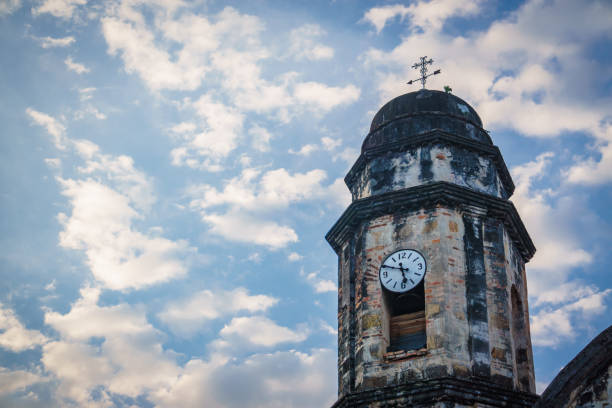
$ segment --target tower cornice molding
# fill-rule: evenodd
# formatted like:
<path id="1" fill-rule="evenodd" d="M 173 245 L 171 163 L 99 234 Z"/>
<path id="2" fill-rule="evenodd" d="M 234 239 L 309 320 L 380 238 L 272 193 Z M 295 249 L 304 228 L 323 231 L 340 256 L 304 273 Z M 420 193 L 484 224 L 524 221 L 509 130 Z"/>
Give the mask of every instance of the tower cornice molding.
<path id="1" fill-rule="evenodd" d="M 366 139 L 360 155 L 345 177 L 345 184 L 351 189 L 360 172 L 369 160 L 385 154 L 391 151 L 405 151 L 411 148 L 439 143 L 447 143 L 456 145 L 492 158 L 504 187 L 510 197 L 515 187 L 504 160 L 498 147 L 494 145 L 480 142 L 467 137 L 461 136 L 438 129 L 434 129 L 419 134 L 415 134 L 395 136 L 393 141 L 378 140 L 375 137 L 369 138 L 375 132 L 371 132 Z M 379 126 L 376 131 L 380 129 L 385 126 Z"/>
<path id="2" fill-rule="evenodd" d="M 473 377 L 464 379 L 453 377 L 447 377 L 429 380 L 419 380 L 394 386 L 374 389 L 348 394 L 341 397 L 331 408 L 367 407 L 377 402 L 395 403 L 399 406 L 427 406 L 446 401 L 458 402 L 471 407 L 476 403 L 485 404 L 490 407 L 532 407 L 539 399 L 539 395 L 504 388 L 485 380 Z"/>
<path id="3" fill-rule="evenodd" d="M 353 231 L 362 221 L 389 214 L 393 214 L 427 208 L 433 208 L 437 205 L 444 205 L 453 207 L 463 212 L 477 213 L 481 216 L 487 216 L 494 217 L 502 221 L 507 228 L 510 236 L 526 263 L 535 254 L 535 247 L 512 202 L 451 183 L 440 181 L 385 193 L 353 201 L 326 235 L 326 239 L 337 253 Z"/>

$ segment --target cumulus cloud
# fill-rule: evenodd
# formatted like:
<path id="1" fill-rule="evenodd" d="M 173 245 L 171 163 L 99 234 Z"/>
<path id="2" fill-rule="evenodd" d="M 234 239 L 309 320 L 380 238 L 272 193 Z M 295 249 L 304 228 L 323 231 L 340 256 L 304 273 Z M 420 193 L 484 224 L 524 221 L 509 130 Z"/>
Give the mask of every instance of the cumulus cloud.
<path id="1" fill-rule="evenodd" d="M 296 252 L 291 252 L 288 256 L 288 260 L 292 262 L 295 262 L 300 260 L 304 257 L 303 256 Z"/>
<path id="2" fill-rule="evenodd" d="M 15 11 L 21 7 L 21 0 L 2 0 L 4 1 L 0 1 L 0 16 L 12 14 Z"/>
<path id="3" fill-rule="evenodd" d="M 547 305 L 531 316 L 531 330 L 532 342 L 534 346 L 549 347 L 556 347 L 562 342 L 568 340 L 573 340 L 577 334 L 577 327 L 584 328 L 585 322 L 589 321 L 594 315 L 602 314 L 608 309 L 604 301 L 612 289 L 608 289 L 601 291 L 593 287 L 583 287 L 579 289 L 581 297 L 574 294 L 566 298 L 559 298 L 552 304 L 557 304 L 557 306 Z M 558 303 L 562 303 L 559 307 Z"/>
<path id="4" fill-rule="evenodd" d="M 45 0 L 37 6 L 32 8 L 32 14 L 35 15 L 47 13 L 59 18 L 70 19 L 73 15 L 77 7 L 86 4 L 88 0 Z"/>
<path id="5" fill-rule="evenodd" d="M 289 149 L 288 153 L 307 157 L 308 156 L 312 153 L 318 150 L 319 150 L 319 146 L 315 144 L 308 144 L 304 145 L 298 150 Z"/>
<path id="6" fill-rule="evenodd" d="M 322 137 L 320 143 L 321 144 L 308 144 L 304 145 L 298 150 L 289 149 L 288 153 L 304 156 L 308 156 L 314 152 L 321 150 L 328 151 L 332 151 L 342 144 L 342 140 L 338 139 L 334 139 L 329 137 Z"/>
<path id="7" fill-rule="evenodd" d="M 554 137 L 564 132 L 583 131 L 598 137 L 601 133 L 601 123 L 610 111 L 610 102 L 606 98 L 594 102 L 585 89 L 594 89 L 597 85 L 599 67 L 587 59 L 588 45 L 609 34 L 612 9 L 609 4 L 598 2 L 577 3 L 565 0 L 550 2 L 528 1 L 506 19 L 498 20 L 482 31 L 474 31 L 460 37 L 452 37 L 441 30 L 448 17 L 477 13 L 481 10 L 477 3 L 435 2 L 420 2 L 402 9 L 411 33 L 390 52 L 371 48 L 364 55 L 365 66 L 386 68 L 376 71 L 382 100 L 398 94 L 397 84 L 401 79 L 412 76 L 412 72 L 407 72 L 405 61 L 411 61 L 421 55 L 433 55 L 437 65 L 443 68 L 444 76 L 432 77 L 428 82 L 429 88 L 440 89 L 445 84 L 451 84 L 454 92 L 474 104 L 489 127 L 515 129 L 527 136 L 540 137 Z M 376 19 L 378 27 L 383 27 L 390 17 Z M 389 9 L 385 15 L 396 16 L 400 12 Z M 585 78 L 577 84 L 576 77 Z"/>
<path id="8" fill-rule="evenodd" d="M 44 113 L 35 110 L 31 108 L 27 108 L 26 112 L 35 123 L 40 126 L 44 127 L 49 134 L 53 137 L 53 142 L 56 148 L 60 150 L 65 150 L 66 148 L 65 126 L 60 122 L 56 119 Z"/>
<path id="9" fill-rule="evenodd" d="M 75 38 L 71 36 L 59 38 L 55 38 L 47 36 L 47 37 L 38 38 L 38 42 L 39 41 L 42 48 L 68 47 L 75 42 Z"/>
<path id="10" fill-rule="evenodd" d="M 101 291 L 99 287 L 86 287 L 81 290 L 81 296 L 72 306 L 69 312 L 64 314 L 48 310 L 45 315 L 45 323 L 54 328 L 59 334 L 60 338 L 44 346 L 41 360 L 46 370 L 54 376 L 59 384 L 56 390 L 59 401 L 72 401 L 82 406 L 102 406 L 110 404 L 112 394 L 119 394 L 134 398 L 144 394 L 149 390 L 168 385 L 179 373 L 179 367 L 175 364 L 173 353 L 164 350 L 161 345 L 162 335 L 149 324 L 143 306 L 132 306 L 123 303 L 111 306 L 99 306 L 98 302 Z"/>
<path id="11" fill-rule="evenodd" d="M 80 63 L 73 61 L 72 57 L 68 56 L 65 60 L 64 62 L 68 69 L 75 72 L 80 75 L 81 74 L 90 72 L 90 69 L 88 68 L 84 65 Z"/>
<path id="12" fill-rule="evenodd" d="M 0 302 L 0 347 L 15 352 L 19 352 L 38 347 L 46 343 L 48 339 L 43 334 L 36 330 L 27 329 L 18 319 L 15 314 L 11 309 L 4 307 Z"/>
<path id="13" fill-rule="evenodd" d="M 213 292 L 209 290 L 204 290 L 196 293 L 186 299 L 169 303 L 158 316 L 166 324 L 176 333 L 180 335 L 189 336 L 200 330 L 208 321 L 241 312 L 259 312 L 264 311 L 278 303 L 278 299 L 270 296 L 262 295 L 250 295 L 246 288 L 238 288 L 231 291 L 223 291 Z"/>
<path id="14" fill-rule="evenodd" d="M 291 204 L 319 197 L 326 190 L 321 184 L 326 177 L 326 172 L 317 169 L 304 173 L 290 173 L 284 169 L 271 170 L 264 173 L 254 168 L 247 168 L 242 171 L 241 175 L 226 182 L 222 191 L 210 185 L 199 185 L 191 187 L 188 193 L 191 198 L 190 207 L 195 210 L 200 211 L 203 221 L 210 225 L 211 231 L 231 241 L 250 242 L 276 249 L 298 240 L 298 236 L 292 228 L 271 220 L 271 211 L 285 208 Z"/>
<path id="15" fill-rule="evenodd" d="M 400 4 L 391 5 L 380 7 L 375 7 L 367 11 L 364 16 L 363 20 L 372 24 L 376 29 L 377 33 L 380 33 L 389 20 L 399 16 L 403 20 L 405 16 L 409 13 L 410 9 L 407 7 Z"/>
<path id="16" fill-rule="evenodd" d="M 117 397 L 145 398 L 160 407 L 185 406 L 241 406 L 249 394 L 248 406 L 309 406 L 331 402 L 335 397 L 335 358 L 332 350 L 313 350 L 310 354 L 295 351 L 277 352 L 270 354 L 253 354 L 242 360 L 231 358 L 226 353 L 237 347 L 266 348 L 278 345 L 303 342 L 309 332 L 303 327 L 292 330 L 262 316 L 236 317 L 225 325 L 209 359 L 191 359 L 182 366 L 177 364 L 177 354 L 163 346 L 164 336 L 147 321 L 145 305 L 129 305 L 125 303 L 104 306 L 100 305 L 101 287 L 90 286 L 82 288 L 80 296 L 65 314 L 47 309 L 44 322 L 58 333 L 59 338 L 46 344 L 43 348 L 42 364 L 57 386 L 54 394 L 60 405 L 109 406 Z M 222 293 L 215 297 L 206 291 L 196 294 L 182 306 L 203 307 L 205 313 L 190 316 L 197 320 L 205 314 L 205 319 L 217 314 L 223 305 L 250 312 L 262 311 L 275 303 L 275 299 L 264 296 L 250 295 L 242 288 L 223 293 L 232 299 L 222 299 Z M 174 303 L 167 310 L 168 319 L 176 317 L 181 305 Z M 227 382 L 243 384 L 240 394 Z M 33 377 L 27 377 L 28 381 L 38 381 Z"/>
<path id="17" fill-rule="evenodd" d="M 565 171 L 568 183 L 594 185 L 606 183 L 612 181 L 612 125 L 607 124 L 598 137 L 598 141 L 594 149 L 594 153 L 599 155 L 599 161 L 592 157 L 586 158 L 579 158 L 575 164 Z"/>
<path id="18" fill-rule="evenodd" d="M 270 150 L 270 140 L 272 139 L 272 135 L 268 131 L 268 130 L 260 126 L 256 125 L 249 129 L 248 133 L 252 138 L 252 144 L 253 148 L 261 152 L 266 152 Z"/>
<path id="19" fill-rule="evenodd" d="M 316 293 L 335 292 L 338 290 L 336 283 L 331 280 L 321 278 L 319 272 L 313 272 L 306 275 L 306 279 L 309 284 L 313 287 Z"/>
<path id="20" fill-rule="evenodd" d="M 308 106 L 315 110 L 327 111 L 340 105 L 357 101 L 360 95 L 360 91 L 355 85 L 348 85 L 344 87 L 332 87 L 316 82 L 306 82 L 296 84 L 294 92 L 295 97 L 298 102 Z"/>
<path id="21" fill-rule="evenodd" d="M 200 122 L 199 127 L 193 123 L 185 123 L 174 126 L 171 130 L 172 134 L 180 141 L 180 145 L 171 151 L 173 165 L 185 165 L 192 168 L 202 168 L 211 171 L 217 171 L 221 169 L 220 162 L 237 147 L 237 142 L 242 132 L 244 116 L 236 109 L 216 101 L 209 95 L 203 95 L 196 101 L 187 103 L 188 108 L 194 110 Z"/>
<path id="22" fill-rule="evenodd" d="M 244 214 L 236 210 L 230 210 L 225 213 L 202 213 L 202 220 L 210 226 L 210 231 L 230 241 L 246 243 L 252 243 L 269 247 L 271 249 L 277 249 L 282 248 L 290 243 L 298 241 L 298 235 L 292 228 L 278 223 L 274 221 L 266 220 L 255 216 Z"/>
<path id="23" fill-rule="evenodd" d="M 546 175 L 546 169 L 553 157 L 552 153 L 548 152 L 540 155 L 534 161 L 512 168 L 511 172 L 516 184 L 515 192 L 512 198 L 520 214 L 523 221 L 528 227 L 537 249 L 535 256 L 528 265 L 530 281 L 530 296 L 537 298 L 541 296 L 547 296 L 546 292 L 551 289 L 550 280 L 559 283 L 564 283 L 571 268 L 586 265 L 592 262 L 592 255 L 584 249 L 578 239 L 579 235 L 574 231 L 573 226 L 562 220 L 571 220 L 570 214 L 575 214 L 580 206 L 569 197 L 551 197 L 551 190 L 538 190 L 533 187 L 534 181 Z"/>
<path id="24" fill-rule="evenodd" d="M 527 265 L 527 272 L 529 283 L 529 294 L 532 299 L 531 328 L 532 341 L 535 346 L 555 347 L 565 341 L 574 340 L 578 328 L 584 328 L 593 316 L 603 313 L 607 308 L 605 300 L 611 290 L 599 290 L 596 286 L 586 285 L 580 280 L 570 275 L 570 271 L 589 265 L 593 260 L 592 254 L 581 247 L 579 227 L 570 223 L 582 211 L 582 204 L 559 192 L 553 194 L 552 190 L 540 190 L 534 187 L 535 180 L 547 175 L 546 170 L 554 156 L 548 152 L 540 155 L 535 160 L 513 168 L 511 172 L 516 183 L 516 188 L 513 200 L 534 241 L 537 251 L 534 257 Z"/>
<path id="25" fill-rule="evenodd" d="M 324 45 L 317 42 L 318 38 L 326 34 L 324 30 L 318 24 L 307 24 L 290 31 L 290 40 L 291 44 L 288 52 L 298 60 L 306 59 L 311 60 L 318 60 L 329 59 L 334 56 L 334 52 L 333 48 Z"/>
<path id="26" fill-rule="evenodd" d="M 419 1 L 407 7 L 400 4 L 372 8 L 365 13 L 363 20 L 372 24 L 376 29 L 377 33 L 380 33 L 389 20 L 399 17 L 402 22 L 408 15 L 411 26 L 423 29 L 440 29 L 444 21 L 451 16 L 463 16 L 478 13 L 480 4 L 483 1 L 459 2 L 452 0 L 444 0 L 440 1 Z"/>
<path id="27" fill-rule="evenodd" d="M 242 362 L 214 359 L 210 361 L 192 360 L 186 364 L 184 371 L 171 388 L 164 388 L 154 391 L 151 400 L 160 407 L 195 406 L 220 407 L 229 407 L 279 408 L 283 407 L 308 408 L 318 406 L 330 406 L 336 400 L 336 356 L 334 351 L 327 349 L 316 349 L 308 353 L 293 350 L 253 355 Z M 236 384 L 240 384 L 240 392 L 235 392 Z"/>
<path id="28" fill-rule="evenodd" d="M 42 382 L 49 381 L 39 374 L 23 370 L 11 370 L 4 367 L 0 367 L 0 395 L 5 394 L 9 394 L 18 391 L 23 391 L 31 385 Z"/>
<path id="29" fill-rule="evenodd" d="M 236 317 L 231 320 L 230 323 L 224 326 L 220 333 L 222 340 L 221 346 L 230 345 L 233 347 L 245 343 L 256 346 L 272 347 L 282 343 L 298 343 L 304 341 L 308 336 L 308 331 L 304 326 L 294 330 L 279 325 L 270 319 L 264 316 L 248 316 L 246 317 Z"/>
<path id="30" fill-rule="evenodd" d="M 28 109 L 27 113 L 53 136 L 56 146 L 65 149 L 70 146 L 72 150 L 85 164 L 77 169 L 84 178 L 72 179 L 58 178 L 64 196 L 68 198 L 72 210 L 70 214 L 60 213 L 58 219 L 63 228 L 60 234 L 60 245 L 65 248 L 84 251 L 93 276 L 110 289 L 126 290 L 148 286 L 184 275 L 187 271 L 184 258 L 189 249 L 186 242 L 169 240 L 161 237 L 147 235 L 133 228 L 134 220 L 142 218 L 142 213 L 148 211 L 155 200 L 151 180 L 142 172 L 136 169 L 132 158 L 124 155 L 114 156 L 102 153 L 96 144 L 84 139 L 71 140 L 65 136 L 65 128 L 49 115 Z"/>
<path id="31" fill-rule="evenodd" d="M 60 233 L 60 245 L 65 248 L 83 250 L 87 257 L 87 262 L 95 278 L 111 289 L 126 290 L 133 288 L 140 288 L 178 277 L 186 274 L 186 268 L 181 256 L 187 249 L 186 242 L 177 242 L 159 237 L 151 237 L 135 230 L 132 225 L 134 219 L 140 217 L 131 205 L 129 197 L 120 193 L 97 181 L 85 180 L 60 179 L 62 187 L 62 194 L 68 198 L 72 209 L 71 215 L 60 213 L 58 217 L 63 229 Z"/>

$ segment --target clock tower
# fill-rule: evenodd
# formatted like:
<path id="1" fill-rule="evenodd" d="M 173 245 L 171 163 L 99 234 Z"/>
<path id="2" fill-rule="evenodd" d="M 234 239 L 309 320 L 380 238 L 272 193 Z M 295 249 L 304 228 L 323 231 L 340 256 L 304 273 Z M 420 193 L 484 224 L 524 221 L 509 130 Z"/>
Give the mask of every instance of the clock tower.
<path id="1" fill-rule="evenodd" d="M 397 97 L 383 106 L 375 116 L 358 158 L 345 179 L 353 201 L 325 237 L 338 255 L 338 400 L 333 407 L 529 407 L 537 400 L 530 338 L 525 265 L 534 254 L 535 248 L 513 204 L 509 201 L 514 185 L 498 148 L 493 144 L 476 111 L 463 100 L 449 93 L 424 89 Z"/>

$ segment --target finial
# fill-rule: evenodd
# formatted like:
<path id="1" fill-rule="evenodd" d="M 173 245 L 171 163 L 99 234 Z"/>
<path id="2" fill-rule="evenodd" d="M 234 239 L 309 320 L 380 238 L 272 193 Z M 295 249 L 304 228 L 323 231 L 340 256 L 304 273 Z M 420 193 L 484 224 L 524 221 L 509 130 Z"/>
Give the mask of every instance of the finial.
<path id="1" fill-rule="evenodd" d="M 438 74 L 442 71 L 439 69 L 430 74 L 427 74 L 428 68 L 427 70 L 427 65 L 433 64 L 433 59 L 427 60 L 427 56 L 423 56 L 425 57 L 420 57 L 420 63 L 416 63 L 411 67 L 415 69 L 420 69 L 421 77 L 407 82 L 410 85 L 417 81 L 421 80 L 420 81 L 422 85 L 422 89 L 426 89 L 425 88 L 426 79 L 431 76 Z"/>

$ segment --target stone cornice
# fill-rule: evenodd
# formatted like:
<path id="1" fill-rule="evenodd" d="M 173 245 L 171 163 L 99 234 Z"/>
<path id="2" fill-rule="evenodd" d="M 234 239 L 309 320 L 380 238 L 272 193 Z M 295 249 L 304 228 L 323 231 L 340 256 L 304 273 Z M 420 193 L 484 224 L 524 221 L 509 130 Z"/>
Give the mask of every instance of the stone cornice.
<path id="1" fill-rule="evenodd" d="M 503 185 L 509 196 L 513 193 L 515 187 L 509 172 L 498 147 L 484 143 L 465 137 L 457 135 L 438 129 L 434 129 L 429 131 L 415 135 L 405 135 L 399 136 L 392 142 L 382 143 L 379 145 L 363 148 L 361 154 L 348 173 L 345 178 L 345 182 L 350 189 L 359 173 L 363 168 L 367 162 L 373 158 L 383 155 L 390 151 L 405 151 L 414 147 L 439 143 L 448 143 L 457 145 L 492 158 L 494 162 Z"/>
<path id="2" fill-rule="evenodd" d="M 513 204 L 509 201 L 490 195 L 478 192 L 471 189 L 446 182 L 435 182 L 390 192 L 353 201 L 326 235 L 326 239 L 338 254 L 342 245 L 354 230 L 363 220 L 372 219 L 384 215 L 412 211 L 424 208 L 434 208 L 438 204 L 450 206 L 462 210 L 467 206 L 482 208 L 488 217 L 494 217 L 503 221 L 511 238 L 516 245 L 526 263 L 535 254 L 535 247 Z"/>
<path id="3" fill-rule="evenodd" d="M 386 403 L 390 406 L 432 406 L 442 402 L 455 402 L 468 406 L 472 406 L 481 404 L 492 407 L 532 407 L 538 399 L 538 395 L 503 388 L 489 381 L 477 378 L 462 379 L 450 377 L 429 380 L 415 381 L 410 383 L 364 391 L 349 394 L 341 397 L 331 408 L 346 408 L 367 407 L 379 403 Z"/>

